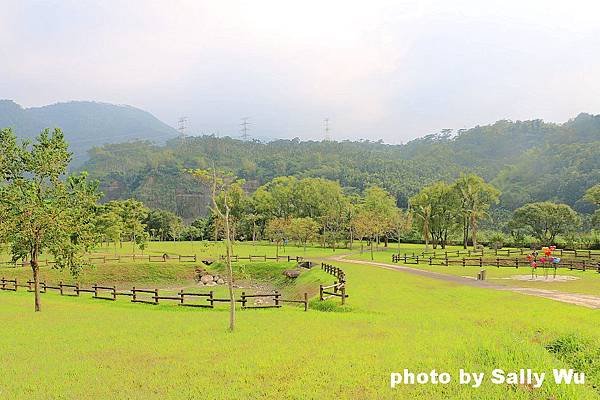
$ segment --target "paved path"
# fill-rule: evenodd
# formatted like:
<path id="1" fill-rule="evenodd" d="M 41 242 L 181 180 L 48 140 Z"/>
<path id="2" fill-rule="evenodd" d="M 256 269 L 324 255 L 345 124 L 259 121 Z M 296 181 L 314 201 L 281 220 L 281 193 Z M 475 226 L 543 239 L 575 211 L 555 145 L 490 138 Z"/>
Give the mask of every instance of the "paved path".
<path id="1" fill-rule="evenodd" d="M 331 256 L 325 258 L 328 260 L 355 264 L 372 265 L 380 268 L 398 271 L 449 282 L 470 286 L 497 290 L 510 291 L 523 294 L 536 296 L 595 309 L 600 309 L 600 297 L 583 294 L 568 293 L 552 290 L 518 287 L 513 287 L 495 284 L 487 281 L 480 281 L 473 279 L 460 276 L 446 274 L 399 265 L 378 262 L 347 259 L 345 257 L 351 254 L 343 254 L 345 255 Z"/>

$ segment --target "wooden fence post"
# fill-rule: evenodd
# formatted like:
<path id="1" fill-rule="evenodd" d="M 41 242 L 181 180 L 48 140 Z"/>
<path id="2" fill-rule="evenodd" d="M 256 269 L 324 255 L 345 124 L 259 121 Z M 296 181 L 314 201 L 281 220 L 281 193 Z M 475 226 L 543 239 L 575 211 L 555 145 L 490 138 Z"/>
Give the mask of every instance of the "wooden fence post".
<path id="1" fill-rule="evenodd" d="M 304 294 L 304 311 L 306 312 L 308 309 L 308 296 L 306 292 Z"/>
<path id="2" fill-rule="evenodd" d="M 61 280 L 59 283 L 59 288 L 60 294 L 62 297 L 63 293 L 63 283 Z"/>
<path id="3" fill-rule="evenodd" d="M 341 288 L 341 292 L 342 296 L 341 299 L 342 299 L 341 304 L 344 305 L 345 303 L 346 294 L 345 293 L 345 286 L 344 284 Z"/>
<path id="4" fill-rule="evenodd" d="M 320 301 L 323 301 L 323 285 L 320 285 Z"/>

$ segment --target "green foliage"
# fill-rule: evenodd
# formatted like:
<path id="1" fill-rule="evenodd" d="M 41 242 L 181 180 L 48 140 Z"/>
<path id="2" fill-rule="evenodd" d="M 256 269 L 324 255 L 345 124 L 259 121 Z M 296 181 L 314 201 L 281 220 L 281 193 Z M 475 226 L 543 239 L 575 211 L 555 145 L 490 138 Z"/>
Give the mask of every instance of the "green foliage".
<path id="1" fill-rule="evenodd" d="M 540 243 L 545 245 L 554 243 L 557 235 L 574 231 L 580 225 L 581 221 L 576 212 L 567 205 L 548 202 L 541 202 L 528 204 L 516 210 L 513 217 L 514 224 L 520 226 L 527 227 L 530 233 L 538 239 Z"/>
<path id="2" fill-rule="evenodd" d="M 181 218 L 171 212 L 164 210 L 155 209 L 149 211 L 144 221 L 146 226 L 146 230 L 150 235 L 152 237 L 160 239 L 161 241 L 168 240 L 174 240 L 178 239 L 183 229 Z"/>
<path id="3" fill-rule="evenodd" d="M 33 144 L 26 142 L 18 144 L 14 134 L 10 129 L 0 130 L 0 173 L 2 177 L 0 184 L 0 219 L 3 225 L 2 232 L 3 238 L 10 243 L 13 261 L 29 259 L 33 272 L 34 281 L 37 282 L 39 257 L 45 251 L 49 251 L 53 256 L 58 268 L 69 268 L 73 274 L 77 274 L 80 268 L 88 264 L 82 256 L 97 240 L 95 203 L 99 197 L 96 183 L 87 181 L 85 173 L 66 176 L 67 167 L 71 157 L 62 132 L 56 128 L 53 132 L 44 129 Z M 35 309 L 39 311 L 39 288 L 36 282 L 35 289 Z"/>
<path id="4" fill-rule="evenodd" d="M 562 125 L 533 121 L 500 121 L 494 124 L 461 131 L 454 137 L 446 134 L 429 136 L 401 145 L 387 145 L 377 142 L 301 142 L 297 140 L 278 140 L 268 143 L 252 142 L 208 136 L 172 140 L 164 146 L 156 146 L 142 141 L 94 149 L 86 166 L 92 177 L 100 179 L 104 191 L 109 199 L 135 197 L 155 208 L 169 209 L 188 221 L 204 213 L 208 200 L 206 188 L 200 188 L 183 172 L 183 168 L 207 168 L 214 162 L 244 179 L 250 191 L 281 176 L 293 176 L 297 179 L 322 178 L 338 181 L 347 192 L 359 193 L 376 184 L 392 194 L 399 206 L 406 207 L 409 199 L 423 187 L 438 181 L 451 181 L 466 173 L 475 173 L 502 191 L 500 206 L 513 210 L 528 202 L 548 200 L 565 203 L 583 212 L 591 212 L 590 205 L 580 200 L 586 189 L 600 181 L 599 159 L 600 155 L 600 117 L 583 114 Z M 280 191 L 271 195 L 293 200 L 292 182 L 278 182 Z M 286 217 L 293 203 L 282 202 L 282 209 L 274 211 L 278 217 Z M 316 217 L 309 211 L 302 211 L 300 216 Z M 173 196 L 173 192 L 186 195 Z"/>

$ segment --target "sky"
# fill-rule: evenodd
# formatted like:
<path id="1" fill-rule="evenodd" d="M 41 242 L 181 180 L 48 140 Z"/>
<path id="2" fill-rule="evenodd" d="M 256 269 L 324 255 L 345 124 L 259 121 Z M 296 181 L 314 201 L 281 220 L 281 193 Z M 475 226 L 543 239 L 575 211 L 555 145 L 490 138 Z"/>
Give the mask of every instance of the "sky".
<path id="1" fill-rule="evenodd" d="M 251 137 L 323 139 L 325 117 L 333 140 L 366 139 L 400 143 L 447 128 L 458 129 L 487 124 L 500 119 L 523 120 L 539 118 L 560 123 L 582 112 L 600 114 L 600 1 L 507 0 L 497 1 L 473 0 L 412 1 L 264 0 L 236 1 L 64 0 L 60 1 L 0 0 L 0 96 L 28 107 L 73 100 L 90 100 L 130 105 L 147 110 L 169 125 L 176 126 L 180 116 L 187 116 L 187 133 L 239 136 L 241 118 L 248 117 Z"/>

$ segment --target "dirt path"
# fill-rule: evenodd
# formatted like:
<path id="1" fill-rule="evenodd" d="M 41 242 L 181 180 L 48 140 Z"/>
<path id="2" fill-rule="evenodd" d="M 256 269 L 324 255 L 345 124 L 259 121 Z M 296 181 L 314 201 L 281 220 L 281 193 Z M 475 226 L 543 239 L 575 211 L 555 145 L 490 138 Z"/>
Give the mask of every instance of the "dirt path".
<path id="1" fill-rule="evenodd" d="M 480 281 L 460 276 L 444 274 L 400 265 L 387 264 L 379 262 L 357 260 L 345 259 L 349 254 L 333 256 L 326 257 L 326 260 L 357 264 L 363 264 L 376 266 L 380 268 L 398 271 L 454 283 L 470 286 L 497 290 L 508 291 L 545 298 L 595 309 L 600 309 L 600 297 L 582 294 L 568 293 L 552 290 L 518 287 L 511 287 L 490 283 L 486 281 Z"/>

